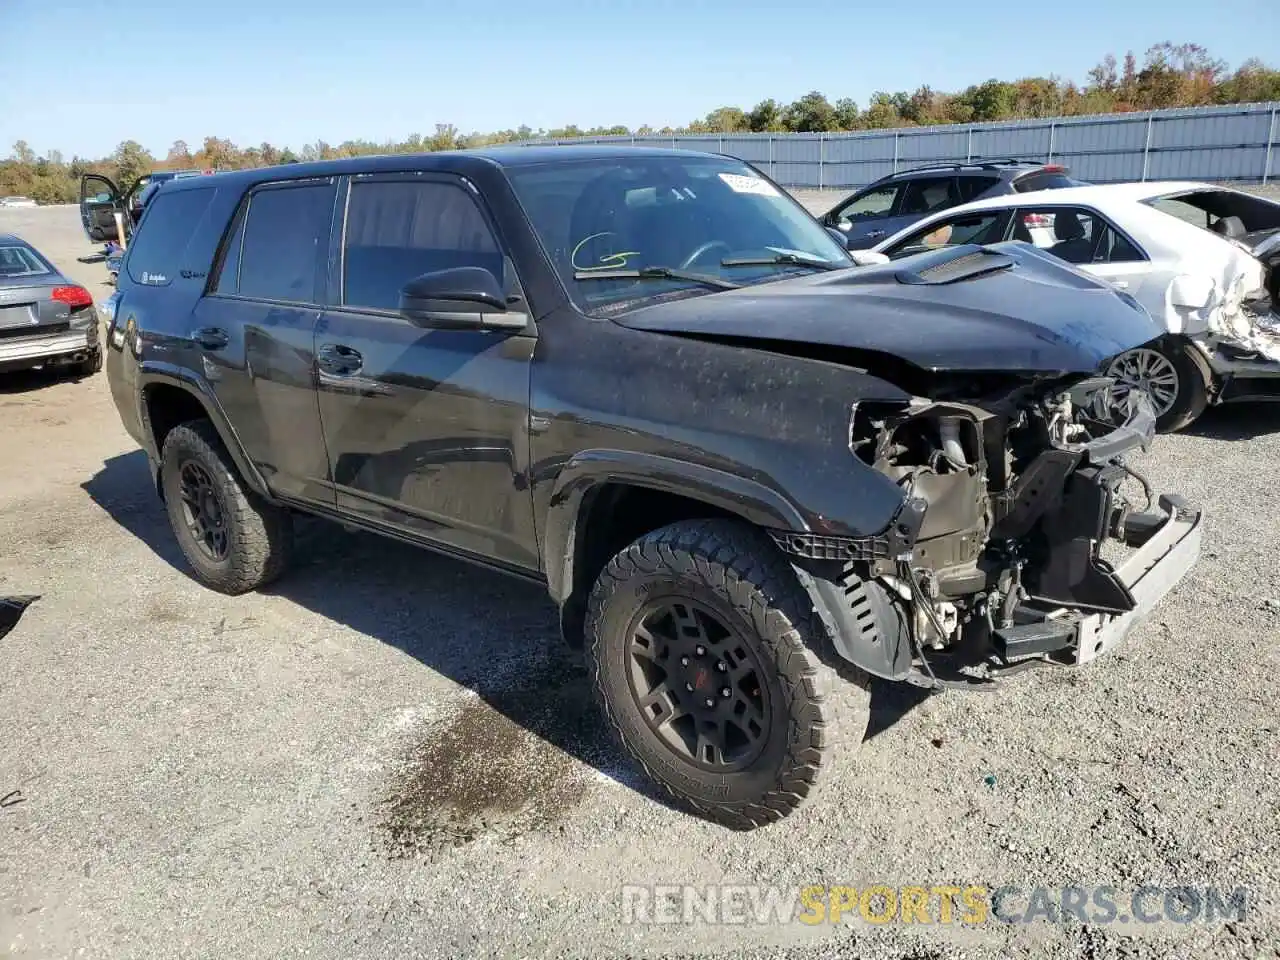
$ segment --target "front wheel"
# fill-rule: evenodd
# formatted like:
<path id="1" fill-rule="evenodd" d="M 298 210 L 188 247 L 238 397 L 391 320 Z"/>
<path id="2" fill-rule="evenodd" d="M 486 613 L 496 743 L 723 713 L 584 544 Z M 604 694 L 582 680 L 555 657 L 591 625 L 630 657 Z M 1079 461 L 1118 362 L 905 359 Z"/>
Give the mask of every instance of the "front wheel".
<path id="1" fill-rule="evenodd" d="M 641 538 L 615 556 L 600 576 L 589 599 L 585 631 L 597 698 L 617 740 L 642 769 L 670 793 L 708 819 L 739 829 L 750 829 L 782 818 L 797 808 L 833 766 L 836 756 L 861 743 L 869 716 L 868 677 L 850 666 L 839 674 L 818 655 L 830 641 L 794 571 L 765 535 L 733 520 L 679 522 Z"/>
<path id="2" fill-rule="evenodd" d="M 1147 393 L 1155 410 L 1157 431 L 1172 432 L 1186 427 L 1202 414 L 1208 405 L 1208 385 L 1200 367 L 1190 353 L 1194 348 L 1186 344 L 1171 344 L 1164 348 L 1141 347 L 1121 354 L 1114 359 L 1108 369 L 1122 390 L 1142 389 Z"/>

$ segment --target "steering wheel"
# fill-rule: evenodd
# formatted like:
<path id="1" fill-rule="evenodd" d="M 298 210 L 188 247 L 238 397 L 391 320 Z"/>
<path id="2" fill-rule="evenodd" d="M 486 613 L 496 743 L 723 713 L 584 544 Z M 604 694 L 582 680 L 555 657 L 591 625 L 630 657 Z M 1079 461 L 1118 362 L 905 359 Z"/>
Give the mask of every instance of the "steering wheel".
<path id="1" fill-rule="evenodd" d="M 717 248 L 722 248 L 728 253 L 731 249 L 729 244 L 724 241 L 718 240 L 711 240 L 700 245 L 680 263 L 680 269 L 688 269 L 704 257 L 709 252 Z"/>

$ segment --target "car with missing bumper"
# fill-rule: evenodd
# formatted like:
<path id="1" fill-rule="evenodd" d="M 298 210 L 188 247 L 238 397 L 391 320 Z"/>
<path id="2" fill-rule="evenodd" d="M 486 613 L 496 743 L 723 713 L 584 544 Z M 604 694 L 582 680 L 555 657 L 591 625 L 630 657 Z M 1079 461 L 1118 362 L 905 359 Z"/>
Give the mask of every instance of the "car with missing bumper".
<path id="1" fill-rule="evenodd" d="M 1132 294 L 1167 331 L 1159 343 L 1144 345 L 1116 357 L 1109 372 L 1126 388 L 1140 387 L 1151 394 L 1160 430 L 1178 430 L 1194 422 L 1208 406 L 1223 402 L 1280 400 L 1280 204 L 1227 186 L 1193 182 L 1148 182 L 1101 185 L 1033 192 L 975 202 L 929 218 L 877 244 L 872 251 L 894 259 L 945 246 L 1013 239 L 1029 243 Z"/>
<path id="2" fill-rule="evenodd" d="M 123 423 L 148 455 L 178 543 L 198 580 L 227 594 L 257 589 L 287 569 L 295 513 L 324 516 L 543 584 L 558 607 L 563 638 L 585 649 L 605 722 L 638 765 L 695 812 L 738 829 L 775 821 L 795 809 L 865 732 L 871 675 L 935 688 L 988 686 L 1030 665 L 1079 665 L 1113 648 L 1191 568 L 1200 550 L 1201 511 L 1174 494 L 1151 491 L 1133 461 L 1152 438 L 1155 417 L 1144 394 L 1117 395 L 1102 372 L 1112 357 L 1161 333 L 1135 300 L 1021 244 L 958 248 L 864 269 L 854 265 L 840 241 L 754 167 L 722 155 L 603 147 L 506 149 L 343 160 L 171 182 L 153 198 L 127 251 L 109 309 L 107 374 Z"/>
<path id="3" fill-rule="evenodd" d="M 63 367 L 86 377 L 101 369 L 102 359 L 97 314 L 92 295 L 82 286 L 67 278 L 42 254 L 16 235 L 0 234 L 0 373 L 35 367 Z"/>

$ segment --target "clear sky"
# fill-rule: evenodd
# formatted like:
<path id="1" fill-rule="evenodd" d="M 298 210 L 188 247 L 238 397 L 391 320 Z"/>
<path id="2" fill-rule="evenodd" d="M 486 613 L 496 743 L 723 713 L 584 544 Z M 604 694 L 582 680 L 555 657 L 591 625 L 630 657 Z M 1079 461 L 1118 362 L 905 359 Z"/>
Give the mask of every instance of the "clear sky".
<path id="1" fill-rule="evenodd" d="M 1252 55 L 1280 64 L 1280 3 L 1270 0 L 1036 0 L 1018 3 L 924 0 L 909 3 L 821 0 L 793 3 L 752 0 L 148 0 L 0 0 L 0 156 L 23 138 L 36 150 L 99 158 L 130 137 L 163 158 L 174 139 L 185 139 L 194 150 L 207 134 L 228 138 L 242 147 L 264 141 L 296 149 L 306 142 L 401 139 L 413 132 L 429 134 L 437 123 L 453 123 L 463 132 L 530 126 L 681 125 L 721 105 L 749 106 L 769 96 L 786 103 L 815 88 L 833 99 L 850 95 L 863 107 L 874 90 L 911 90 L 923 83 L 949 92 L 986 79 L 1056 74 L 1079 81 L 1105 53 L 1142 52 L 1156 41 L 1198 42 L 1234 67 Z"/>

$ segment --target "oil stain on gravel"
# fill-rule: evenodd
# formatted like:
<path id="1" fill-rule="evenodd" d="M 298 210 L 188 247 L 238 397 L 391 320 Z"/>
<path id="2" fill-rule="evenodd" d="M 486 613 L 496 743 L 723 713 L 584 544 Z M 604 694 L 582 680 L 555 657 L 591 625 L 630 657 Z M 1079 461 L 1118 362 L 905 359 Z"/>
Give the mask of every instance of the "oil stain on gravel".
<path id="1" fill-rule="evenodd" d="M 567 658 L 556 657 L 550 662 L 531 664 L 502 689 L 479 690 L 442 729 L 434 728 L 424 741 L 410 749 L 383 799 L 380 832 L 389 857 L 398 858 L 428 855 L 487 836 L 505 840 L 550 827 L 568 815 L 583 797 L 589 770 L 574 757 L 591 761 L 609 748 L 603 741 L 585 670 Z"/>

